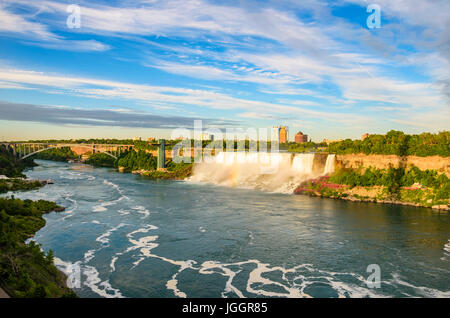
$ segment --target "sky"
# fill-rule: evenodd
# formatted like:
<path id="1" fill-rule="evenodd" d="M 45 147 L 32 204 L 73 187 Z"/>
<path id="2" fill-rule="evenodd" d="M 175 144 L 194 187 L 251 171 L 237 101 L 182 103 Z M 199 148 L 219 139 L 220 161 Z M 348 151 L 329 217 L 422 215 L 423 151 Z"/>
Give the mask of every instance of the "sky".
<path id="1" fill-rule="evenodd" d="M 269 128 L 275 125 L 288 125 L 292 141 L 296 132 L 301 131 L 317 141 L 324 139 L 359 138 L 364 133 L 385 133 L 393 128 L 408 133 L 435 132 L 450 129 L 450 1 L 446 0 L 266 0 L 216 1 L 210 0 L 76 1 L 0 0 L 0 140 L 24 140 L 28 139 L 170 137 L 175 128 L 192 128 L 195 120 L 202 120 L 204 128 L 228 129 L 237 128 Z M 376 4 L 380 10 L 380 27 L 370 28 L 374 12 L 367 8 Z"/>

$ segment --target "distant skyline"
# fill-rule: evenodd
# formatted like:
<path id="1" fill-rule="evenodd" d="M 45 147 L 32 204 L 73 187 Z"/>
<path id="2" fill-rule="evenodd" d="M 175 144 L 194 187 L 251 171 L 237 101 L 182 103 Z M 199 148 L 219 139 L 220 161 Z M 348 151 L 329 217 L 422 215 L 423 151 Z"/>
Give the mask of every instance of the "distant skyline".
<path id="1" fill-rule="evenodd" d="M 80 9 L 80 28 L 73 28 L 73 1 L 53 1 L 2 0 L 0 4 L 0 140 L 96 138 L 170 137 L 171 129 L 179 127 L 192 127 L 194 119 L 203 119 L 205 128 L 256 127 L 289 126 L 291 141 L 299 130 L 313 140 L 349 138 L 360 138 L 363 133 L 385 133 L 393 128 L 407 133 L 434 132 L 450 129 L 450 32 L 449 25 L 450 0 L 373 1 L 368 0 L 238 1 L 177 0 L 125 1 L 76 1 Z M 366 8 L 375 3 L 381 10 L 381 28 L 368 29 L 367 19 L 371 14 Z"/>

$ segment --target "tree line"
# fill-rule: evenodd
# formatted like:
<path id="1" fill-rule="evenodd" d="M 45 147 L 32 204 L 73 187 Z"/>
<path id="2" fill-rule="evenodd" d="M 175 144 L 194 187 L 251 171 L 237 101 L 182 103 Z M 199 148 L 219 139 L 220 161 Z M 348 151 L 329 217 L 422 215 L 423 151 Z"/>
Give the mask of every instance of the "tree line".
<path id="1" fill-rule="evenodd" d="M 401 131 L 390 130 L 386 135 L 373 134 L 362 140 L 354 140 L 348 139 L 338 142 L 331 143 L 326 150 L 331 153 L 342 154 L 355 154 L 359 153 L 370 154 L 379 154 L 405 156 L 413 155 L 418 156 L 431 156 L 438 155 L 444 157 L 450 156 L 450 131 L 443 131 L 435 134 L 429 133 L 424 133 L 412 135 L 405 134 Z"/>

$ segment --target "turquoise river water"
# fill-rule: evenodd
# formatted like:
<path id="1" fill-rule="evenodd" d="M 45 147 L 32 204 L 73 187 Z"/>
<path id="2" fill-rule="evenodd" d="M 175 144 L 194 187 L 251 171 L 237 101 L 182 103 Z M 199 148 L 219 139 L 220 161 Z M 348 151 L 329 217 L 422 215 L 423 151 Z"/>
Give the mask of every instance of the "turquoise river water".
<path id="1" fill-rule="evenodd" d="M 217 186 L 201 183 L 178 181 L 153 181 L 130 174 L 121 174 L 107 168 L 94 168 L 87 165 L 37 161 L 40 165 L 27 172 L 29 178 L 54 179 L 55 183 L 35 191 L 14 193 L 19 198 L 52 200 L 67 208 L 65 212 L 46 214 L 47 225 L 38 232 L 34 238 L 45 251 L 53 249 L 57 266 L 70 275 L 75 292 L 81 297 L 408 297 L 450 297 L 450 215 L 446 212 L 412 207 L 351 202 Z M 379 265 L 381 277 L 380 288 L 369 288 L 366 281 L 370 274 L 366 268 L 371 264 Z"/>

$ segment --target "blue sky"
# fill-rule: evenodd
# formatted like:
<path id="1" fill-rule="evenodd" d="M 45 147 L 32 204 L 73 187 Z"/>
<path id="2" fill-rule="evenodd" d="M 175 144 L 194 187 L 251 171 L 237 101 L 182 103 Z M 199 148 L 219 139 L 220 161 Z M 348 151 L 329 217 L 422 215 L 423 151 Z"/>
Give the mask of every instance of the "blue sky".
<path id="1" fill-rule="evenodd" d="M 302 131 L 316 140 L 342 138 L 359 138 L 362 133 L 384 133 L 393 128 L 410 133 L 449 130 L 450 114 L 450 39 L 449 22 L 450 2 L 446 0 L 372 1 L 368 0 L 238 1 L 177 0 L 119 1 L 79 1 L 75 3 L 81 8 L 80 28 L 69 28 L 66 23 L 70 1 L 45 1 L 1 0 L 0 5 L 0 139 L 66 138 L 155 136 L 169 137 L 173 128 L 193 126 L 193 119 L 204 119 L 204 127 L 222 128 L 233 127 L 270 127 L 274 125 L 289 125 L 292 140 L 295 132 Z M 366 24 L 368 4 L 377 4 L 381 9 L 381 28 L 369 29 Z"/>

